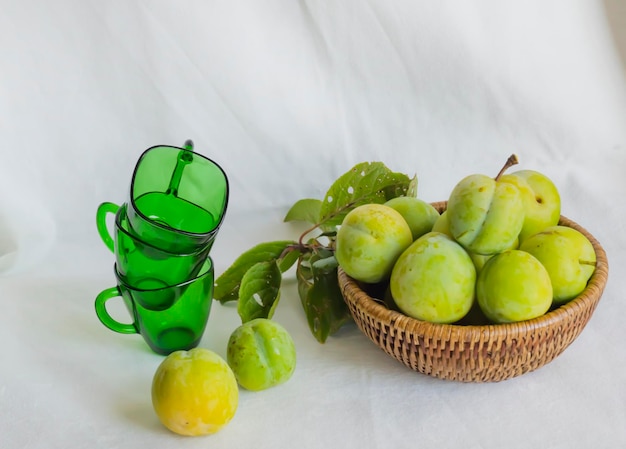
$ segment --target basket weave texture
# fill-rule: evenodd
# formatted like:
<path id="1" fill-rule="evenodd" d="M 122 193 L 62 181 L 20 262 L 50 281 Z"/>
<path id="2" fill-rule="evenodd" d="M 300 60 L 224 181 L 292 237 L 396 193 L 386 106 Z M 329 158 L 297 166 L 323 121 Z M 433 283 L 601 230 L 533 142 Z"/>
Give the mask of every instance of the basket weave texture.
<path id="1" fill-rule="evenodd" d="M 601 297 L 608 278 L 608 263 L 606 253 L 598 241 L 587 230 L 562 215 L 559 224 L 573 228 L 583 233 L 590 241 L 595 249 L 597 261 L 596 268 L 585 290 L 575 299 L 535 319 L 515 323 L 479 325 L 436 324 L 415 319 L 389 309 L 373 298 L 363 289 L 364 285 L 351 278 L 339 267 L 338 279 L 343 296 L 358 327 L 367 337 L 384 351 L 412 370 L 438 378 L 463 382 L 495 382 L 509 379 L 540 368 L 560 355 L 579 335 L 591 317 Z M 432 203 L 441 214 L 446 208 L 447 202 Z"/>

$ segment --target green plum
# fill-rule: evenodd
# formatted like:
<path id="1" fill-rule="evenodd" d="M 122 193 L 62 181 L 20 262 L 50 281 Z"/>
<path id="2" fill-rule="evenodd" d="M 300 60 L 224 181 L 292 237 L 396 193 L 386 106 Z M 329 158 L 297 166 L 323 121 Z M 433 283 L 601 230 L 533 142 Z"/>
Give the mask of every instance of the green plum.
<path id="1" fill-rule="evenodd" d="M 440 232 L 445 234 L 452 238 L 453 237 L 450 231 L 448 219 L 446 209 L 439 217 L 435 223 L 432 230 L 435 232 Z M 482 268 L 486 262 L 493 255 L 484 255 L 478 254 L 468 251 L 468 253 L 474 264 L 477 272 L 478 273 Z M 517 239 L 514 244 L 515 248 L 517 243 Z"/>
<path id="2" fill-rule="evenodd" d="M 247 390 L 256 391 L 264 390 L 281 384 L 290 379 L 295 370 L 296 364 L 296 351 L 294 342 L 286 329 L 276 322 L 266 318 L 258 318 L 244 323 L 234 330 L 229 339 L 227 347 L 227 361 L 240 385 Z"/>
<path id="3" fill-rule="evenodd" d="M 490 258 L 495 255 L 485 255 L 468 252 L 468 253 L 473 261 L 478 274 L 480 272 L 485 264 Z M 512 249 L 518 249 L 519 244 L 519 240 L 515 238 L 515 240 L 511 247 L 507 248 L 507 250 Z"/>
<path id="4" fill-rule="evenodd" d="M 435 207 L 419 198 L 407 196 L 400 196 L 387 201 L 385 205 L 391 207 L 399 212 L 407 222 L 411 230 L 412 234 L 414 240 L 426 233 L 431 231 L 435 222 L 440 215 Z"/>
<path id="5" fill-rule="evenodd" d="M 448 216 L 447 210 L 444 210 L 439 216 L 433 225 L 432 232 L 439 232 L 447 235 L 453 238 L 452 234 L 451 234 L 449 225 Z"/>
<path id="6" fill-rule="evenodd" d="M 503 175 L 500 179 L 503 182 L 508 182 L 514 185 L 520 190 L 524 204 L 525 215 L 524 222 L 519 237 L 520 242 L 532 235 L 548 227 L 558 225 L 560 219 L 561 205 L 560 195 L 554 183 L 545 175 L 539 172 L 532 170 L 522 170 Z"/>
<path id="7" fill-rule="evenodd" d="M 478 254 L 489 255 L 501 252 L 512 246 L 518 237 L 524 223 L 524 205 L 521 193 L 517 187 L 510 183 L 500 181 L 499 179 L 504 170 L 513 163 L 517 163 L 517 159 L 512 156 L 495 179 L 485 175 L 479 174 L 470 175 L 462 179 L 453 189 L 449 198 L 447 208 L 450 231 L 454 238 L 469 251 Z"/>
<path id="8" fill-rule="evenodd" d="M 520 249 L 528 252 L 538 259 L 545 267 L 551 279 L 553 290 L 553 303 L 562 304 L 578 296 L 585 288 L 595 270 L 596 260 L 595 250 L 587 237 L 577 230 L 566 226 L 557 225 L 548 228 L 528 238 L 520 245 Z"/>
<path id="9" fill-rule="evenodd" d="M 475 294 L 476 272 L 472 261 L 467 253 L 456 241 L 442 233 L 430 232 L 420 237 L 400 255 L 393 269 L 390 280 L 390 288 L 393 299 L 398 308 L 407 315 L 418 319 L 436 323 L 450 323 L 458 321 L 468 313 L 474 301 Z"/>
<path id="10" fill-rule="evenodd" d="M 470 252 L 468 252 L 473 263 L 474 263 L 477 273 L 481 273 L 480 272 L 486 263 L 490 258 L 494 256 L 495 255 L 483 255 Z"/>
<path id="11" fill-rule="evenodd" d="M 548 272 L 541 262 L 529 253 L 521 250 L 508 250 L 494 256 L 487 261 L 478 276 L 476 284 L 476 296 L 478 304 L 483 312 L 492 322 L 499 323 L 515 322 L 535 318 L 546 313 L 552 304 L 553 290 Z"/>
<path id="12" fill-rule="evenodd" d="M 398 211 L 386 205 L 373 203 L 358 206 L 347 214 L 337 232 L 335 243 L 335 256 L 339 264 L 348 275 L 357 280 L 368 283 L 376 283 L 388 279 L 395 263 L 400 255 L 413 241 L 411 229 L 406 221 Z"/>

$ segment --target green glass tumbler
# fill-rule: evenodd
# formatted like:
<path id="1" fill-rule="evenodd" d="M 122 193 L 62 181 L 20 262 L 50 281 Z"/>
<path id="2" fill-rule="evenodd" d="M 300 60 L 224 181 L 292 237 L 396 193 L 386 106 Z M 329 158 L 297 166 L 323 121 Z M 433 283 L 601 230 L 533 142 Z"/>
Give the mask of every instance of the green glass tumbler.
<path id="1" fill-rule="evenodd" d="M 96 214 L 96 222 L 98 231 L 103 242 L 115 254 L 117 273 L 124 283 L 134 288 L 141 289 L 154 289 L 182 283 L 196 276 L 204 264 L 209 254 L 210 245 L 201 248 L 195 252 L 187 254 L 174 253 L 163 250 L 152 245 L 141 239 L 131 232 L 126 212 L 127 208 L 126 204 L 119 206 L 113 203 L 106 202 L 99 205 Z M 159 294 L 150 295 L 151 302 L 141 301 L 142 307 L 155 310 L 165 309 L 171 306 L 175 297 L 161 290 Z M 107 218 L 108 214 L 115 214 L 115 224 L 112 234 L 107 225 Z"/>
<path id="2" fill-rule="evenodd" d="M 184 148 L 163 145 L 151 147 L 143 152 L 136 165 L 132 177 L 127 212 L 130 225 L 134 233 L 153 246 L 174 252 L 192 252 L 213 242 L 225 215 L 229 196 L 229 187 L 227 175 L 215 161 L 193 151 L 193 142 L 187 141 Z"/>
<path id="3" fill-rule="evenodd" d="M 208 257 L 198 276 L 186 282 L 176 285 L 155 289 L 145 289 L 135 288 L 125 284 L 115 269 L 117 286 L 105 289 L 97 297 L 95 301 L 96 314 L 103 325 L 113 331 L 124 334 L 140 334 L 149 347 L 156 353 L 166 355 L 177 350 L 186 350 L 194 348 L 199 344 L 207 325 L 213 298 L 214 269 L 212 259 Z M 106 306 L 108 300 L 121 296 L 132 319 L 132 323 L 126 324 L 115 320 L 108 312 Z M 153 302 L 150 297 L 154 295 L 162 296 L 164 294 L 177 298 L 169 308 L 162 310 L 152 310 L 145 308 L 141 304 Z"/>

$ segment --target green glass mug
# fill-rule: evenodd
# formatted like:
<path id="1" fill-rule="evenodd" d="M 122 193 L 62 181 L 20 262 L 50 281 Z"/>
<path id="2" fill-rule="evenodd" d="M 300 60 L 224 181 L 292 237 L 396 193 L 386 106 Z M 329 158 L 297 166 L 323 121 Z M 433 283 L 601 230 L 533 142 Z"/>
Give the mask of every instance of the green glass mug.
<path id="1" fill-rule="evenodd" d="M 181 284 L 154 289 L 146 289 L 134 288 L 124 283 L 115 269 L 117 285 L 104 290 L 96 297 L 95 304 L 96 314 L 103 325 L 113 331 L 124 334 L 140 334 L 149 347 L 156 353 L 166 355 L 177 350 L 186 350 L 194 348 L 199 344 L 207 324 L 213 299 L 214 273 L 213 262 L 209 256 L 197 277 Z M 130 324 L 121 323 L 113 318 L 106 309 L 106 301 L 121 296 L 132 319 Z M 152 302 L 151 295 L 169 295 L 174 298 L 172 307 L 162 310 L 151 310 L 141 305 Z"/>
<path id="2" fill-rule="evenodd" d="M 135 234 L 153 246 L 173 252 L 193 252 L 200 248 L 212 244 L 222 223 L 227 207 L 229 192 L 228 178 L 223 169 L 214 161 L 193 151 L 193 143 L 189 139 L 183 148 L 163 145 L 151 147 L 144 151 L 137 162 L 132 176 L 127 214 L 130 226 Z"/>
<path id="3" fill-rule="evenodd" d="M 131 232 L 128 221 L 126 204 L 119 206 L 110 202 L 100 203 L 96 213 L 96 223 L 99 234 L 103 242 L 115 255 L 116 259 L 117 273 L 124 282 L 134 288 L 149 289 L 155 289 L 181 283 L 194 277 L 200 270 L 208 257 L 211 246 L 205 246 L 195 252 L 187 254 L 172 253 L 158 248 L 141 239 Z M 143 307 L 157 310 L 171 307 L 171 296 L 165 295 L 161 298 L 157 295 L 153 295 L 151 304 L 143 303 Z M 107 219 L 108 214 L 115 214 L 115 222 L 113 234 L 108 230 Z"/>

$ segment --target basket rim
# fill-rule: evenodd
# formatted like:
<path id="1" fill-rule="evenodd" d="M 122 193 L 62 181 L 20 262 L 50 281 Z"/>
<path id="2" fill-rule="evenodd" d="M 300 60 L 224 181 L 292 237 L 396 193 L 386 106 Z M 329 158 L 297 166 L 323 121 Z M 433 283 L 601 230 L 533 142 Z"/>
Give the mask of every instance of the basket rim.
<path id="1" fill-rule="evenodd" d="M 434 323 L 414 318 L 397 311 L 389 309 L 374 299 L 362 289 L 360 283 L 351 277 L 339 265 L 338 270 L 338 279 L 342 290 L 347 289 L 344 294 L 345 300 L 351 302 L 379 321 L 385 322 L 394 327 L 408 329 L 413 333 L 428 335 L 435 333 L 439 335 L 456 334 L 463 334 L 466 340 L 475 340 L 484 339 L 486 333 L 491 338 L 502 338 L 528 331 L 548 327 L 562 322 L 568 318 L 579 315 L 581 311 L 587 310 L 592 312 L 598 304 L 607 282 L 609 265 L 606 253 L 599 241 L 588 231 L 584 227 L 561 214 L 559 224 L 573 228 L 584 234 L 590 241 L 596 254 L 596 268 L 582 293 L 568 302 L 557 307 L 538 317 L 528 320 L 497 324 L 493 323 L 484 325 Z M 441 212 L 446 209 L 447 201 L 430 203 Z"/>

